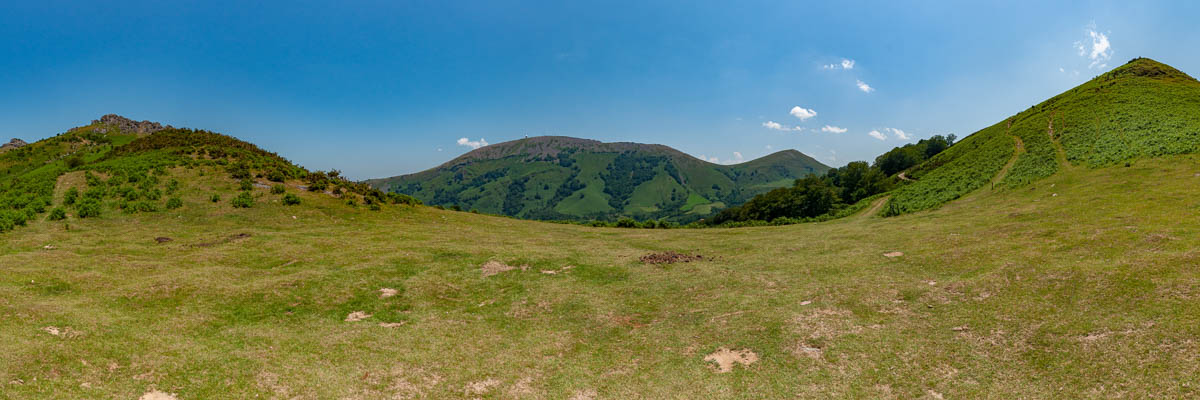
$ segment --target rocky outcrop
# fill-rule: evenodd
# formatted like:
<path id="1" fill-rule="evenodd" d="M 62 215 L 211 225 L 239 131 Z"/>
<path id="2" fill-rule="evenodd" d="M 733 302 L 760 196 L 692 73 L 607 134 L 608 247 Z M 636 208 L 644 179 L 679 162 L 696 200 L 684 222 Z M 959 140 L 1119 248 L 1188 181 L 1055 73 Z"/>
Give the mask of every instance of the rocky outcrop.
<path id="1" fill-rule="evenodd" d="M 107 133 L 109 127 L 116 128 L 125 133 L 135 133 L 141 135 L 151 134 L 166 129 L 173 128 L 169 125 L 165 127 L 161 124 L 156 122 L 146 121 L 137 122 L 121 116 L 113 114 L 103 115 L 99 120 L 92 121 L 92 125 L 103 125 L 95 130 L 100 133 Z"/>
<path id="2" fill-rule="evenodd" d="M 0 145 L 0 150 L 6 150 L 19 148 L 28 145 L 28 143 L 22 140 L 17 138 L 13 138 L 7 143 Z"/>

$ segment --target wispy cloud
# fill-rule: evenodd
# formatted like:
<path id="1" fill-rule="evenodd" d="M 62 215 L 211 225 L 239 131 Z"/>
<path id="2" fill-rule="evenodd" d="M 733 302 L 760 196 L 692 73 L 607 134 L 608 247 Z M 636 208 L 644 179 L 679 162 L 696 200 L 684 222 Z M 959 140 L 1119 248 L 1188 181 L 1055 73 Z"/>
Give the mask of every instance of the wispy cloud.
<path id="1" fill-rule="evenodd" d="M 1075 42 L 1075 47 L 1079 55 L 1087 58 L 1090 62 L 1088 68 L 1103 68 L 1107 67 L 1107 63 L 1111 58 L 1113 54 L 1111 43 L 1109 39 L 1109 33 L 1100 32 L 1093 21 L 1084 29 L 1088 37 L 1082 41 Z"/>
<path id="2" fill-rule="evenodd" d="M 476 149 L 489 145 L 482 137 L 477 141 L 472 141 L 465 137 L 464 137 L 457 140 L 457 145 L 462 146 L 471 147 L 472 149 Z"/>
<path id="3" fill-rule="evenodd" d="M 700 155 L 699 158 L 706 161 L 717 164 L 721 164 L 725 165 L 736 164 L 741 163 L 745 161 L 744 156 L 739 152 L 734 151 L 732 158 L 728 159 L 722 160 L 718 157 L 709 157 L 705 155 Z"/>
<path id="4" fill-rule="evenodd" d="M 807 109 L 800 106 L 794 106 L 790 111 L 791 115 L 803 121 L 817 116 L 817 112 L 812 109 Z"/>
<path id="5" fill-rule="evenodd" d="M 912 138 L 902 130 L 894 128 L 885 128 L 885 130 L 890 131 L 897 139 L 904 140 L 908 140 Z"/>
<path id="6" fill-rule="evenodd" d="M 822 66 L 826 69 L 842 69 L 849 70 L 854 68 L 856 61 L 848 59 L 844 59 L 840 63 L 830 64 Z"/>
<path id="7" fill-rule="evenodd" d="M 856 85 L 858 89 L 866 93 L 869 93 L 875 90 L 875 89 L 870 86 L 866 83 L 861 80 L 857 80 Z"/>
<path id="8" fill-rule="evenodd" d="M 873 130 L 868 133 L 868 135 L 881 141 L 886 140 L 886 135 L 885 135 L 877 130 Z"/>
<path id="9" fill-rule="evenodd" d="M 830 125 L 826 125 L 820 129 L 822 132 L 839 134 L 847 132 L 847 129 L 845 128 Z"/>
<path id="10" fill-rule="evenodd" d="M 773 121 L 767 121 L 762 123 L 762 126 L 769 129 L 783 131 L 800 131 L 804 128 L 798 127 L 789 127 L 777 122 Z"/>

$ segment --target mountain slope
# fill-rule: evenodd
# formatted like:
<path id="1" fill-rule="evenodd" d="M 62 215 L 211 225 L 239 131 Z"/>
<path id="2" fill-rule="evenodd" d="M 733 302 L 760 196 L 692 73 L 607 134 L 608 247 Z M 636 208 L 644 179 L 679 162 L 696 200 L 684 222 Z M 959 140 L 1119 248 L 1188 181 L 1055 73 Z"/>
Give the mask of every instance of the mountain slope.
<path id="1" fill-rule="evenodd" d="M 386 203 L 413 203 L 407 196 L 385 194 L 364 184 L 350 182 L 334 174 L 308 171 L 279 156 L 232 137 L 208 131 L 176 128 L 146 121 L 136 122 L 114 115 L 108 115 L 92 123 L 0 154 L 0 233 L 22 226 L 46 213 L 49 219 L 90 218 L 111 213 L 136 214 L 170 210 L 199 202 L 221 202 L 227 207 L 247 208 L 263 202 L 296 204 L 302 198 L 296 194 L 305 191 L 319 192 L 352 205 L 363 204 L 375 209 Z M 204 196 L 189 199 L 178 194 L 186 188 L 206 192 Z M 221 177 L 215 180 L 204 175 Z"/>
<path id="2" fill-rule="evenodd" d="M 967 137 L 944 152 L 907 172 L 915 182 L 896 191 L 883 211 L 884 215 L 895 215 L 933 208 L 991 184 L 1000 189 L 1020 188 L 1050 176 L 1066 168 L 1108 166 L 1140 158 L 1200 152 L 1200 82 L 1174 68 L 1147 58 L 1137 58 L 1100 76 Z"/>
<path id="3" fill-rule="evenodd" d="M 728 166 L 709 163 L 666 146 L 634 143 L 610 143 L 567 137 L 545 136 L 524 139 L 491 145 L 469 152 L 433 169 L 409 175 L 367 181 L 370 185 L 384 190 L 411 195 L 427 203 L 533 219 L 613 219 L 619 215 L 645 219 L 669 218 L 680 222 L 699 219 L 729 205 L 739 204 L 756 194 L 791 184 L 794 179 L 810 174 L 821 174 L 830 168 L 795 150 L 782 151 L 748 162 Z"/>

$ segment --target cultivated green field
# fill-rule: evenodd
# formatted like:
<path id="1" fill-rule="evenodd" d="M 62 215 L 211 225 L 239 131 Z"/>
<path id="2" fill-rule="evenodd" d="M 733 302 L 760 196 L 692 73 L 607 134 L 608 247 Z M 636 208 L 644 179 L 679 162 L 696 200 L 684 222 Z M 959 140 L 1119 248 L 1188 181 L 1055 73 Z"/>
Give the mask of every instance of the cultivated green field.
<path id="1" fill-rule="evenodd" d="M 265 188 L 254 188 L 255 206 L 239 210 L 228 205 L 239 184 L 227 175 L 173 167 L 183 208 L 52 222 L 40 219 L 0 236 L 0 398 L 134 398 L 155 390 L 180 398 L 536 398 L 561 399 L 690 398 L 1127 398 L 1200 397 L 1200 157 L 1188 155 L 1137 160 L 1129 167 L 1071 168 L 1015 189 L 989 187 L 932 211 L 883 219 L 865 214 L 830 222 L 765 228 L 646 230 L 559 225 L 389 204 L 378 212 L 321 193 L 299 192 L 303 206 L 284 206 Z M 664 265 L 643 264 L 638 257 L 663 250 L 703 255 L 702 261 Z M 83 178 L 75 172 L 58 179 L 54 204 Z M 710 355 L 724 355 L 729 373 L 720 370 Z M 218 204 L 208 200 L 215 189 L 225 196 Z"/>

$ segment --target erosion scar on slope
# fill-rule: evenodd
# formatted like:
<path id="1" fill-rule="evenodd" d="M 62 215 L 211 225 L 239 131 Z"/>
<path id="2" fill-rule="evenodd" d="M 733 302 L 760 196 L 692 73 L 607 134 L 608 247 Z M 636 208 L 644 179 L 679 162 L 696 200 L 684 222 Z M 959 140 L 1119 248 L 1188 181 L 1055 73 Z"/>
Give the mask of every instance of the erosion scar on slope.
<path id="1" fill-rule="evenodd" d="M 1070 164 L 1066 157 L 1065 150 L 1062 145 L 1056 137 L 1054 129 L 1054 117 L 1058 110 L 1055 110 L 1050 113 L 1047 133 L 1052 144 L 1055 148 L 1057 161 L 1061 168 L 1065 168 L 1070 166 Z"/>
<path id="2" fill-rule="evenodd" d="M 1012 118 L 1007 123 L 1007 129 L 1006 133 L 1014 139 L 1015 143 L 1015 149 L 1012 157 L 990 182 L 990 187 L 994 190 L 996 184 L 1002 182 L 1010 170 L 1015 164 L 1021 154 L 1025 152 L 1024 144 L 1021 138 L 1011 133 Z"/>

